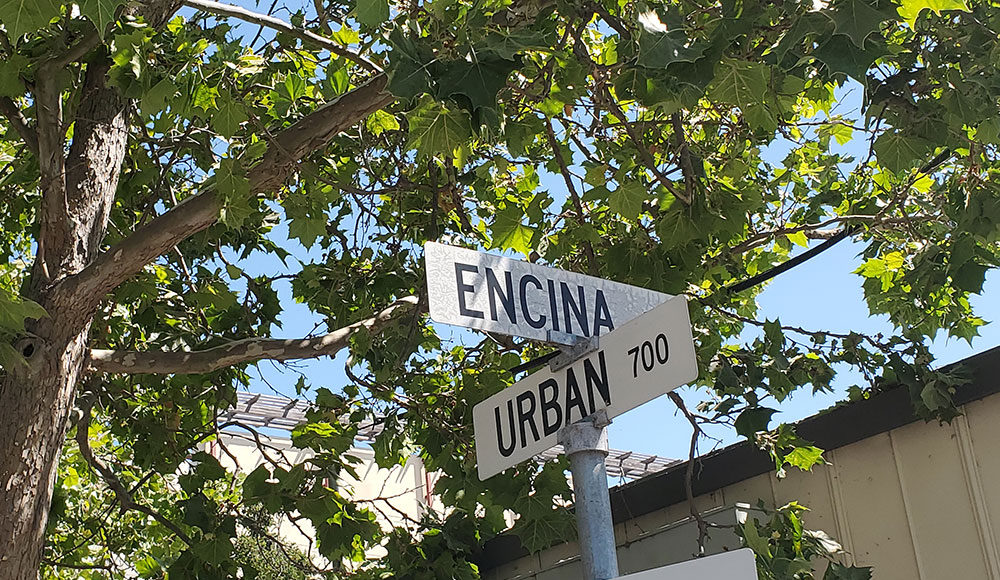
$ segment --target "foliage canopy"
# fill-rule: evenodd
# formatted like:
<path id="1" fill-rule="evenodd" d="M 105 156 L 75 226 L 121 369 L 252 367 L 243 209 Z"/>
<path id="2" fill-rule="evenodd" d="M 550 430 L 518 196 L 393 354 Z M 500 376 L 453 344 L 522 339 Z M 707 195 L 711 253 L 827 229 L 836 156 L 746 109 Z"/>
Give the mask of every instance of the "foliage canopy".
<path id="1" fill-rule="evenodd" d="M 981 292 L 986 272 L 1000 264 L 1000 192 L 998 188 L 1000 9 L 984 0 L 681 1 L 315 1 L 289 4 L 271 14 L 205 0 L 122 2 L 115 0 L 0 0 L 0 132 L 0 373 L 0 408 L 19 397 L 38 342 L 57 324 L 77 328 L 86 339 L 77 344 L 63 404 L 76 406 L 58 474 L 44 555 L 46 574 L 99 577 L 134 571 L 145 577 L 233 577 L 234 538 L 258 512 L 300 514 L 316 528 L 319 553 L 364 577 L 474 578 L 473 547 L 505 529 L 503 510 L 517 506 L 516 530 L 530 549 L 572 533 L 560 501 L 570 498 L 560 463 L 511 469 L 484 484 L 475 478 L 470 408 L 515 380 L 507 370 L 545 350 L 541 345 L 491 336 L 469 347 L 442 341 L 422 313 L 422 242 L 436 240 L 493 250 L 690 298 L 702 377 L 687 393 L 701 420 L 729 424 L 773 453 L 777 467 L 811 468 L 822 452 L 769 418 L 795 389 L 828 390 L 838 363 L 860 368 L 870 380 L 856 396 L 896 383 L 907 386 L 922 417 L 954 417 L 951 395 L 962 378 L 932 370 L 926 342 L 940 331 L 971 341 L 984 323 L 970 308 L 969 294 Z M 351 385 L 329 385 L 305 376 L 296 389 L 316 400 L 316 411 L 293 433 L 296 445 L 316 451 L 309 465 L 271 465 L 238 479 L 196 447 L 217 434 L 217 417 L 252 380 L 255 360 L 304 358 L 261 341 L 279 329 L 284 307 L 275 288 L 289 279 L 294 300 L 306 305 L 330 332 L 366 320 L 322 355 L 349 347 Z M 844 237 L 866 245 L 859 274 L 871 313 L 887 315 L 898 330 L 890 337 L 794 328 L 755 319 L 758 287 L 736 292 L 731 287 L 788 261 L 797 249 Z M 442 477 L 436 488 L 451 514 L 394 531 L 381 530 L 371 509 L 324 485 L 324 478 L 352 469 L 343 456 L 362 420 L 386 422 L 374 447 L 380 466 L 402 463 L 414 450 Z M 364 563 L 365 549 L 386 544 L 388 557 Z M 737 339 L 747 325 L 760 327 L 760 338 L 744 345 Z M 214 349 L 199 358 L 161 354 Z M 259 272 L 262 262 L 281 264 L 280 272 Z M 89 219 L 89 240 L 74 233 Z M 52 249 L 91 246 L 85 253 Z"/>

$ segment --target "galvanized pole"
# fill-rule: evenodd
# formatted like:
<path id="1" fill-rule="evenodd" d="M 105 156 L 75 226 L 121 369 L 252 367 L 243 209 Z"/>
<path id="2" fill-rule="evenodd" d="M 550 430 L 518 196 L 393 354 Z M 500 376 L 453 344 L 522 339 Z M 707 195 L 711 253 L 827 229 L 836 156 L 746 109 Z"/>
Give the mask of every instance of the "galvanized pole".
<path id="1" fill-rule="evenodd" d="M 559 439 L 569 459 L 575 498 L 575 509 L 584 575 L 584 580 L 609 580 L 619 576 L 616 548 L 607 479 L 605 460 L 608 454 L 608 443 L 607 426 L 610 422 L 605 411 L 601 410 L 582 421 L 564 427 L 559 434 Z"/>

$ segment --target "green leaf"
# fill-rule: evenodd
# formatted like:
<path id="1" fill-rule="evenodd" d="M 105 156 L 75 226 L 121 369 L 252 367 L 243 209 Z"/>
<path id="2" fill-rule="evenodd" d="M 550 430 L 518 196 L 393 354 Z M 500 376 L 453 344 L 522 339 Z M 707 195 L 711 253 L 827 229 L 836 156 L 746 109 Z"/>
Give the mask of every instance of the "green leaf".
<path id="1" fill-rule="evenodd" d="M 669 27 L 660 21 L 660 17 L 654 10 L 649 10 L 640 14 L 639 19 L 638 62 L 641 66 L 652 68 L 665 68 L 674 62 L 694 62 L 704 54 L 705 46 L 692 42 L 685 29 L 678 27 Z"/>
<path id="2" fill-rule="evenodd" d="M 438 80 L 440 99 L 459 94 L 467 96 L 474 110 L 485 107 L 495 109 L 498 93 L 506 84 L 508 76 L 518 66 L 515 61 L 493 56 L 488 53 L 478 55 L 472 51 L 468 60 L 462 59 L 442 63 L 443 72 Z"/>
<path id="3" fill-rule="evenodd" d="M 971 12 L 965 0 L 898 0 L 900 6 L 896 9 L 900 16 L 912 27 L 921 12 L 926 9 L 932 10 L 935 14 L 940 16 L 942 11 L 947 10 L 957 10 Z"/>
<path id="4" fill-rule="evenodd" d="M 243 104 L 227 94 L 219 100 L 219 110 L 212 116 L 211 121 L 212 126 L 219 134 L 227 139 L 231 139 L 239 131 L 241 124 L 248 120 L 248 116 Z"/>
<path id="5" fill-rule="evenodd" d="M 933 149 L 933 144 L 922 138 L 907 136 L 897 131 L 887 131 L 878 137 L 874 144 L 874 150 L 879 164 L 893 173 L 897 173 L 911 168 L 919 163 L 924 162 L 929 154 Z"/>
<path id="6" fill-rule="evenodd" d="M 116 20 L 116 14 L 118 7 L 125 3 L 123 0 L 79 0 L 78 4 L 81 14 L 89 20 L 95 25 L 99 37 L 103 40 L 109 25 Z"/>
<path id="7" fill-rule="evenodd" d="M 756 521 L 752 516 L 747 518 L 743 526 L 744 538 L 748 547 L 756 554 L 762 558 L 770 560 L 772 556 L 767 539 L 761 537 L 757 529 Z"/>
<path id="8" fill-rule="evenodd" d="M 226 158 L 221 161 L 215 174 L 217 190 L 221 198 L 222 208 L 219 220 L 229 228 L 238 228 L 253 212 L 250 202 L 250 195 L 249 182 L 244 169 L 238 159 Z"/>
<path id="9" fill-rule="evenodd" d="M 490 229 L 493 241 L 493 248 L 512 249 L 526 256 L 531 252 L 531 240 L 534 233 L 533 229 L 522 224 L 523 211 L 516 206 L 509 206 L 496 214 L 494 222 Z"/>
<path id="10" fill-rule="evenodd" d="M 0 20 L 5 26 L 8 35 L 13 42 L 25 34 L 34 32 L 48 25 L 51 20 L 59 16 L 60 12 L 60 3 L 55 0 L 0 0 Z"/>
<path id="11" fill-rule="evenodd" d="M 777 410 L 764 407 L 752 407 L 744 410 L 737 418 L 734 423 L 734 427 L 739 435 L 752 439 L 756 433 L 769 430 L 767 428 L 773 414 L 777 413 Z"/>
<path id="12" fill-rule="evenodd" d="M 822 457 L 823 450 L 814 446 L 800 446 L 793 449 L 791 452 L 784 456 L 784 462 L 805 471 L 810 471 L 814 465 L 826 463 Z"/>
<path id="13" fill-rule="evenodd" d="M 366 119 L 366 128 L 375 135 L 380 135 L 384 132 L 397 130 L 401 127 L 395 116 L 383 110 L 378 110 Z"/>
<path id="14" fill-rule="evenodd" d="M 0 97 L 18 98 L 24 95 L 25 87 L 20 77 L 21 72 L 25 70 L 29 64 L 29 60 L 19 54 L 14 54 L 13 56 L 0 61 Z"/>
<path id="15" fill-rule="evenodd" d="M 386 88 L 394 95 L 401 98 L 412 98 L 427 92 L 431 92 L 434 82 L 429 71 L 431 65 L 436 62 L 436 57 L 427 47 L 406 35 L 398 27 L 389 34 L 388 42 L 392 48 L 389 54 L 389 80 Z"/>
<path id="16" fill-rule="evenodd" d="M 644 185 L 635 181 L 627 181 L 619 186 L 615 191 L 611 192 L 609 199 L 609 206 L 611 210 L 627 219 L 634 220 L 638 218 L 642 210 L 642 202 L 649 197 L 649 193 Z"/>
<path id="17" fill-rule="evenodd" d="M 388 0 L 358 0 L 355 12 L 356 17 L 359 22 L 364 25 L 371 28 L 375 28 L 388 20 L 390 15 L 390 10 Z"/>
<path id="18" fill-rule="evenodd" d="M 966 292 L 978 294 L 982 291 L 982 287 L 985 280 L 985 275 L 988 270 L 987 267 L 971 261 L 961 265 L 953 276 L 954 286 Z"/>
<path id="19" fill-rule="evenodd" d="M 808 247 L 809 242 L 807 237 L 803 231 L 786 234 L 786 238 L 793 243 L 799 246 L 804 247 Z"/>
<path id="20" fill-rule="evenodd" d="M 40 319 L 48 315 L 42 306 L 30 300 L 10 295 L 2 288 L 0 288 L 0 331 L 5 331 L 16 334 L 24 331 L 24 323 L 26 319 Z"/>
<path id="21" fill-rule="evenodd" d="M 408 146 L 414 148 L 421 157 L 430 157 L 436 155 L 453 155 L 456 149 L 467 142 L 471 136 L 471 125 L 469 117 L 464 111 L 455 111 L 430 98 L 424 98 L 418 107 L 408 113 L 409 135 Z"/>
<path id="22" fill-rule="evenodd" d="M 154 85 L 142 95 L 140 102 L 140 109 L 143 116 L 150 117 L 154 116 L 167 108 L 168 103 L 175 95 L 179 88 L 175 84 L 169 77 L 161 80 Z"/>
<path id="23" fill-rule="evenodd" d="M 873 47 L 873 42 L 867 42 L 865 47 L 860 48 L 851 43 L 846 43 L 836 37 L 832 37 L 813 51 L 813 55 L 827 66 L 832 73 L 841 73 L 864 84 L 867 72 L 878 58 L 884 54 L 881 45 Z"/>
<path id="24" fill-rule="evenodd" d="M 863 49 L 865 40 L 872 34 L 879 31 L 880 25 L 887 17 L 867 4 L 864 0 L 847 0 L 837 4 L 832 13 L 832 19 L 835 25 L 836 34 L 847 35 L 856 46 Z"/>
<path id="25" fill-rule="evenodd" d="M 726 58 L 722 60 L 716 67 L 715 78 L 709 86 L 707 92 L 709 98 L 739 106 L 745 109 L 755 105 L 759 105 L 766 100 L 768 89 L 770 74 L 769 68 L 763 64 Z"/>

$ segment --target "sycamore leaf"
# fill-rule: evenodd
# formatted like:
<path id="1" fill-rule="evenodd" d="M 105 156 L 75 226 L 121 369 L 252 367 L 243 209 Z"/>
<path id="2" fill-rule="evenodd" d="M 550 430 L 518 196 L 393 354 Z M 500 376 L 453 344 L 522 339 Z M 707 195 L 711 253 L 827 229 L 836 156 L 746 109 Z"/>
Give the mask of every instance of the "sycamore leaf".
<path id="1" fill-rule="evenodd" d="M 895 173 L 908 169 L 920 162 L 924 161 L 926 157 L 933 149 L 933 145 L 928 141 L 920 138 L 906 136 L 899 132 L 887 131 L 878 137 L 874 144 L 874 150 L 880 165 Z"/>
<path id="2" fill-rule="evenodd" d="M 143 116 L 150 117 L 155 115 L 166 109 L 168 103 L 175 95 L 178 89 L 174 82 L 168 77 L 159 81 L 144 93 L 140 101 L 140 109 Z"/>
<path id="3" fill-rule="evenodd" d="M 823 464 L 825 462 L 822 456 L 823 450 L 814 446 L 801 446 L 794 449 L 784 457 L 784 462 L 805 471 L 810 471 L 813 466 L 817 464 Z"/>
<path id="4" fill-rule="evenodd" d="M 851 43 L 843 42 L 834 37 L 829 40 L 814 50 L 813 55 L 827 66 L 831 72 L 844 74 L 860 82 L 864 82 L 866 73 L 872 65 L 883 53 L 878 47 L 873 47 L 871 42 L 867 43 L 865 47 L 860 48 Z"/>
<path id="5" fill-rule="evenodd" d="M 763 64 L 733 59 L 723 59 L 716 67 L 715 78 L 709 86 L 707 91 L 709 98 L 747 108 L 761 104 L 766 98 L 769 84 L 770 72 L 767 66 Z"/>
<path id="6" fill-rule="evenodd" d="M 355 14 L 358 21 L 364 25 L 373 28 L 377 27 L 389 19 L 390 12 L 388 0 L 358 0 Z"/>
<path id="7" fill-rule="evenodd" d="M 222 136 L 228 139 L 232 138 L 239 130 L 242 123 L 249 119 L 243 104 L 227 94 L 219 99 L 218 104 L 218 111 L 212 115 L 211 122 L 213 128 Z"/>
<path id="8" fill-rule="evenodd" d="M 217 190 L 222 204 L 222 208 L 219 220 L 229 228 L 238 228 L 253 211 L 249 199 L 250 195 L 249 182 L 244 169 L 237 159 L 227 158 L 222 160 L 215 174 Z"/>
<path id="9" fill-rule="evenodd" d="M 48 25 L 49 21 L 59 16 L 60 12 L 60 3 L 55 0 L 0 0 L 0 20 L 4 25 L 12 41 L 25 34 L 34 32 Z"/>
<path id="10" fill-rule="evenodd" d="M 430 98 L 424 98 L 418 107 L 408 113 L 409 133 L 408 146 L 416 149 L 419 155 L 426 157 L 437 155 L 450 155 L 471 137 L 471 125 L 469 117 L 464 111 L 451 110 L 444 105 Z"/>
<path id="11" fill-rule="evenodd" d="M 29 63 L 27 59 L 19 54 L 15 54 L 12 58 L 7 58 L 0 62 L 0 97 L 18 98 L 24 94 L 25 87 L 20 77 L 20 72 L 26 69 Z"/>
<path id="12" fill-rule="evenodd" d="M 896 10 L 910 26 L 912 28 L 920 13 L 925 9 L 932 10 L 936 15 L 940 15 L 943 10 L 959 10 L 967 12 L 971 10 L 964 0 L 899 0 L 900 5 Z"/>
<path id="13" fill-rule="evenodd" d="M 490 227 L 493 240 L 493 248 L 512 249 L 526 256 L 531 252 L 531 239 L 534 233 L 533 229 L 522 224 L 523 211 L 515 206 L 509 206 L 496 214 L 494 224 Z"/>
<path id="14" fill-rule="evenodd" d="M 389 80 L 387 88 L 393 95 L 402 98 L 412 98 L 431 90 L 434 83 L 429 71 L 431 64 L 435 62 L 436 58 L 433 53 L 424 46 L 403 33 L 397 27 L 389 35 L 388 42 L 392 49 L 389 55 Z"/>
<path id="15" fill-rule="evenodd" d="M 870 6 L 863 0 L 847 0 L 838 4 L 831 14 L 832 19 L 835 25 L 835 33 L 848 36 L 856 46 L 863 49 L 865 40 L 872 34 L 878 32 L 881 22 L 888 18 Z"/>
<path id="16" fill-rule="evenodd" d="M 0 289 L 0 332 L 6 331 L 17 333 L 24 331 L 24 319 L 39 319 L 46 316 L 46 311 L 38 304 L 30 300 L 8 295 L 5 290 Z"/>
<path id="17" fill-rule="evenodd" d="M 379 135 L 386 131 L 394 131 L 399 129 L 400 125 L 395 116 L 383 110 L 378 110 L 367 118 L 365 124 L 366 128 L 374 135 Z"/>
<path id="18" fill-rule="evenodd" d="M 734 423 L 734 427 L 739 435 L 752 439 L 757 432 L 766 431 L 772 415 L 778 412 L 777 410 L 764 407 L 752 407 L 746 409 L 740 413 Z"/>
<path id="19" fill-rule="evenodd" d="M 79 0 L 78 4 L 81 14 L 92 22 L 95 26 L 99 37 L 103 40 L 105 33 L 108 28 L 109 24 L 115 21 L 116 13 L 119 6 L 125 3 L 123 0 Z"/>
<path id="20" fill-rule="evenodd" d="M 620 185 L 615 191 L 611 192 L 609 199 L 609 206 L 611 210 L 625 218 L 631 220 L 638 218 L 642 210 L 642 203 L 649 195 L 649 193 L 644 185 L 638 182 L 630 181 Z"/>
<path id="21" fill-rule="evenodd" d="M 457 60 L 443 63 L 443 73 L 439 80 L 439 97 L 443 98 L 458 94 L 464 95 L 469 98 L 474 110 L 485 107 L 496 108 L 497 93 L 506 85 L 508 76 L 518 66 L 515 61 L 490 56 L 489 54 L 475 56 L 474 52 L 470 60 Z"/>

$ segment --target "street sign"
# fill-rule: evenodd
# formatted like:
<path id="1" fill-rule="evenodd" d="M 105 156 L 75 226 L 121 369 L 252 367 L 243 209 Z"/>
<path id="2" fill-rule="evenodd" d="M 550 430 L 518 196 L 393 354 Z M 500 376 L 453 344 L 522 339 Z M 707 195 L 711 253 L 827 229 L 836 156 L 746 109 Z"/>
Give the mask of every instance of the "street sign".
<path id="1" fill-rule="evenodd" d="M 573 337 L 600 336 L 637 317 L 669 299 L 669 295 L 633 286 L 457 247 L 428 242 L 425 251 L 430 317 L 437 322 L 568 345 Z"/>
<path id="2" fill-rule="evenodd" d="M 737 550 L 688 561 L 659 568 L 640 572 L 619 577 L 618 580 L 758 580 L 753 551 L 747 548 Z"/>
<path id="3" fill-rule="evenodd" d="M 479 478 L 484 480 L 501 471 L 548 449 L 557 443 L 557 432 L 564 426 L 577 421 L 601 409 L 607 409 L 608 418 L 619 415 L 698 377 L 698 368 L 692 337 L 686 298 L 679 296 L 670 299 L 642 316 L 625 324 L 599 339 L 598 348 L 557 371 L 541 370 L 476 405 L 473 410 L 473 417 Z"/>

